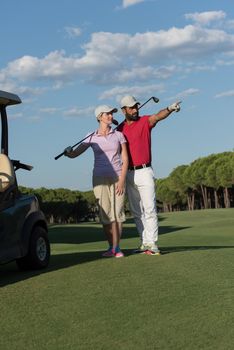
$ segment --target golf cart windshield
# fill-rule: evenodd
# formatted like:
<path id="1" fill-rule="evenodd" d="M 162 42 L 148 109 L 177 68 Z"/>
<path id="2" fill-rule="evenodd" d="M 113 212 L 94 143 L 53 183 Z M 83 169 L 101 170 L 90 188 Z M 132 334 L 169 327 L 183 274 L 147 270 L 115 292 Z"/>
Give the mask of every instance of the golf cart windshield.
<path id="1" fill-rule="evenodd" d="M 0 164 L 0 194 L 6 192 L 6 190 L 15 184 L 15 177 L 13 165 L 8 156 L 8 126 L 7 119 L 6 106 L 13 105 L 21 103 L 20 99 L 17 95 L 3 91 L 0 91 L 0 112 L 1 122 L 0 126 L 1 136 L 1 141 Z"/>
<path id="2" fill-rule="evenodd" d="M 17 95 L 3 91 L 0 90 L 0 103 L 1 131 L 1 153 L 8 155 L 8 129 L 7 116 L 6 107 L 8 106 L 17 104 L 21 103 L 21 100 Z"/>

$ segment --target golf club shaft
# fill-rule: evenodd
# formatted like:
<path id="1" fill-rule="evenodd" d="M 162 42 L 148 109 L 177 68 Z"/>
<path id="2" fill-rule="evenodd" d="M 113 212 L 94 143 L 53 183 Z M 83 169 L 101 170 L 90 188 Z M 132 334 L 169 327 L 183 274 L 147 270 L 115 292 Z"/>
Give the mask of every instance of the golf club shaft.
<path id="1" fill-rule="evenodd" d="M 146 105 L 149 101 L 153 99 L 154 102 L 157 103 L 159 102 L 159 99 L 153 96 L 151 97 L 141 105 L 138 109 L 139 109 Z M 94 132 L 88 135 L 84 138 L 72 146 L 72 148 L 76 147 L 78 145 L 88 138 L 88 137 L 92 136 L 95 132 L 94 130 Z M 56 160 L 63 156 L 64 155 L 64 151 L 58 155 L 54 158 Z M 113 124 L 116 125 L 118 125 L 118 122 L 115 120 L 113 120 Z"/>
<path id="2" fill-rule="evenodd" d="M 84 138 L 72 146 L 72 148 L 73 148 L 79 145 L 80 144 L 89 137 L 93 135 L 95 132 L 96 131 L 92 132 L 92 133 L 88 135 Z M 60 158 L 60 157 L 64 155 L 64 151 L 58 155 L 54 158 L 56 160 Z"/>
<path id="3" fill-rule="evenodd" d="M 81 140 L 72 146 L 71 147 L 73 148 L 80 144 L 81 143 L 89 137 L 93 135 L 96 131 L 95 131 L 91 133 Z M 56 160 L 60 158 L 60 157 L 64 155 L 64 152 L 61 153 L 54 158 Z M 117 126 L 119 125 L 117 124 L 119 124 L 117 120 L 113 119 L 112 123 Z"/>
<path id="4" fill-rule="evenodd" d="M 139 109 L 146 105 L 149 101 L 153 99 L 155 103 L 158 103 L 159 101 L 159 99 L 153 96 L 151 97 L 141 105 L 138 109 Z"/>

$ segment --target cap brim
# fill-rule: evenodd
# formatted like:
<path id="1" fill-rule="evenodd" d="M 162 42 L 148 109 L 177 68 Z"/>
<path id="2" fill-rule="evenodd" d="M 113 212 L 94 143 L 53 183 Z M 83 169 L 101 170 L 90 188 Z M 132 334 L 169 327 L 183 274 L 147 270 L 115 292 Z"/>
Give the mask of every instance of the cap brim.
<path id="1" fill-rule="evenodd" d="M 115 113 L 119 110 L 117 108 L 113 108 L 113 109 L 103 111 L 102 113 Z"/>
<path id="2" fill-rule="evenodd" d="M 140 105 L 142 103 L 138 102 L 134 102 L 136 103 L 129 105 L 125 105 L 120 108 L 129 107 L 130 107 L 130 108 L 136 105 Z"/>
<path id="3" fill-rule="evenodd" d="M 111 109 L 105 110 L 101 112 L 97 115 L 96 116 L 97 120 L 98 118 L 101 113 L 115 113 L 119 110 L 116 108 Z"/>

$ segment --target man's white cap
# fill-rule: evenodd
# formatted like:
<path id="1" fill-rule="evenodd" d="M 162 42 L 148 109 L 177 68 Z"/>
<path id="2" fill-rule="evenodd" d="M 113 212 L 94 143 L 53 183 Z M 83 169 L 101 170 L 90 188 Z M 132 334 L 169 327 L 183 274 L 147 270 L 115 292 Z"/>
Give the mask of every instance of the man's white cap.
<path id="1" fill-rule="evenodd" d="M 98 106 L 95 110 L 95 115 L 97 119 L 101 113 L 108 113 L 110 112 L 115 113 L 119 110 L 116 108 L 114 108 L 110 106 L 106 105 L 102 105 Z"/>
<path id="2" fill-rule="evenodd" d="M 136 104 L 140 105 L 140 102 L 139 102 L 135 99 L 136 98 L 130 95 L 127 95 L 125 96 L 121 99 L 120 104 L 121 108 L 126 107 L 132 107 L 136 105 Z"/>

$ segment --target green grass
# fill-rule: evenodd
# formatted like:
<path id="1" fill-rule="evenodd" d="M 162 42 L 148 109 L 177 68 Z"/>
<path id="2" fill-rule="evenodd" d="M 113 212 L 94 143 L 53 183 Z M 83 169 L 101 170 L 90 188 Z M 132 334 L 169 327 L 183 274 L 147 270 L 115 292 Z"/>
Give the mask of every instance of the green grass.
<path id="1" fill-rule="evenodd" d="M 52 256 L 50 266 L 46 271 L 28 272 L 18 272 L 15 263 L 0 266 L 1 329 L 0 349 L 8 350 L 39 349 L 55 350 L 74 349 L 103 350 L 108 349 L 119 350 L 148 349 L 184 349 L 188 350 L 209 349 L 232 349 L 234 341 L 234 273 L 234 209 L 221 209 L 189 212 L 168 213 L 160 215 L 160 233 L 159 244 L 163 252 L 161 256 L 132 255 L 131 250 L 139 243 L 134 224 L 130 221 L 125 224 L 122 245 L 126 257 L 122 259 L 101 259 L 101 253 L 106 247 L 100 225 L 90 224 L 56 226 L 50 227 L 50 238 L 52 245 Z"/>

